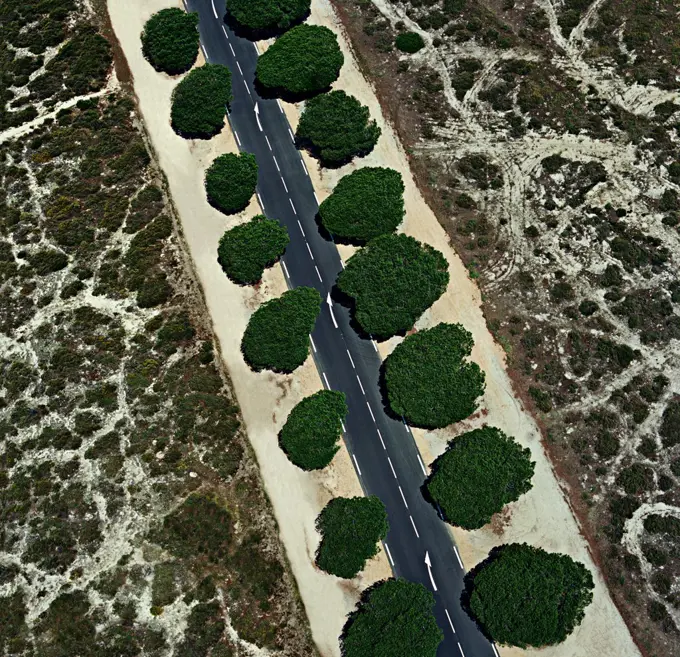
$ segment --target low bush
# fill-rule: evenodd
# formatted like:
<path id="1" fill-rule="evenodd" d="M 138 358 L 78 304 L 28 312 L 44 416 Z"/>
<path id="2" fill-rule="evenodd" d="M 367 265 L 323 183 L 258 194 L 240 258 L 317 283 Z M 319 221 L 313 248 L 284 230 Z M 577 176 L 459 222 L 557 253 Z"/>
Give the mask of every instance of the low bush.
<path id="1" fill-rule="evenodd" d="M 350 161 L 356 156 L 364 156 L 372 151 L 381 133 L 375 121 L 371 121 L 368 108 L 360 104 L 356 98 L 341 91 L 332 91 L 311 99 L 307 103 L 300 119 L 297 130 L 297 139 L 305 147 L 326 166 L 339 166 Z"/>
<path id="2" fill-rule="evenodd" d="M 43 249 L 32 254 L 28 259 L 30 264 L 38 275 L 43 276 L 64 269 L 68 263 L 68 257 L 62 252 L 55 249 Z"/>
<path id="3" fill-rule="evenodd" d="M 395 45 L 398 50 L 406 53 L 413 54 L 422 49 L 426 45 L 421 35 L 415 32 L 403 32 L 396 37 L 395 41 Z"/>
<path id="4" fill-rule="evenodd" d="M 386 339 L 400 332 L 409 330 L 424 311 L 428 308 L 443 294 L 449 281 L 448 265 L 443 255 L 431 246 L 422 244 L 410 236 L 400 235 L 385 235 L 375 238 L 348 260 L 345 268 L 338 277 L 337 284 L 339 290 L 354 299 L 356 320 L 364 331 L 380 339 Z"/>
<path id="5" fill-rule="evenodd" d="M 174 131 L 186 138 L 209 138 L 220 131 L 224 124 L 227 106 L 231 99 L 231 74 L 228 67 L 216 64 L 206 64 L 191 71 L 175 88 L 172 95 L 171 122 Z"/>
<path id="6" fill-rule="evenodd" d="M 218 261 L 226 274 L 232 281 L 244 285 L 257 283 L 261 280 L 264 270 L 276 262 L 283 254 L 289 242 L 288 230 L 279 224 L 276 220 L 268 219 L 263 215 L 257 215 L 247 223 L 241 224 L 225 232 L 220 240 L 218 248 Z"/>
<path id="7" fill-rule="evenodd" d="M 389 530 L 385 506 L 378 497 L 336 498 L 330 501 L 317 518 L 316 525 L 322 539 L 317 551 L 316 562 L 321 569 L 336 576 L 350 579 L 356 576 L 364 567 L 367 560 L 375 556 L 378 551 L 378 542 L 385 538 Z"/>
<path id="8" fill-rule="evenodd" d="M 432 474 L 426 484 L 428 493 L 441 509 L 447 521 L 468 530 L 477 529 L 490 522 L 492 516 L 502 510 L 505 505 L 516 500 L 531 489 L 531 479 L 534 473 L 535 463 L 531 461 L 531 451 L 520 446 L 511 438 L 495 427 L 484 426 L 459 436 L 451 442 L 449 449 L 435 461 Z"/>
<path id="9" fill-rule="evenodd" d="M 324 228 L 335 237 L 352 242 L 365 242 L 381 235 L 394 232 L 403 219 L 404 213 L 404 185 L 400 173 L 392 169 L 380 167 L 366 167 L 355 171 L 343 177 L 338 183 L 330 196 L 323 201 L 319 208 L 319 215 Z"/>
<path id="10" fill-rule="evenodd" d="M 258 168 L 255 156 L 249 153 L 236 154 L 228 153 L 217 157 L 206 171 L 205 180 L 205 187 L 209 203 L 226 214 L 235 214 L 245 209 L 254 193 L 257 184 Z"/>
<path id="11" fill-rule="evenodd" d="M 323 390 L 305 398 L 294 407 L 280 433 L 280 445 L 292 463 L 305 470 L 321 469 L 329 465 L 339 448 L 338 443 L 342 430 L 342 423 L 348 411 L 344 393 L 336 391 Z"/>
<path id="12" fill-rule="evenodd" d="M 474 343 L 471 334 L 460 325 L 441 323 L 430 329 L 420 331 L 407 337 L 387 358 L 384 365 L 385 383 L 389 403 L 392 410 L 413 425 L 431 429 L 443 427 L 466 418 L 477 409 L 477 398 L 483 394 L 485 386 L 484 374 L 476 363 L 470 363 L 465 360 L 470 354 Z"/>
<path id="13" fill-rule="evenodd" d="M 287 30 L 293 25 L 303 20 L 309 13 L 311 0 L 227 0 L 226 5 L 227 13 L 241 28 L 254 33 L 263 33 L 263 36 Z"/>
<path id="14" fill-rule="evenodd" d="M 525 648 L 529 646 L 539 647 L 561 643 L 583 619 L 585 608 L 592 602 L 594 583 L 590 571 L 582 564 L 565 555 L 552 553 L 524 544 L 508 544 L 494 551 L 488 560 L 475 570 L 471 580 L 469 606 L 474 617 L 492 639 L 498 643 Z"/>
<path id="15" fill-rule="evenodd" d="M 141 36 L 143 54 L 155 69 L 173 75 L 185 72 L 191 68 L 196 60 L 199 46 L 198 19 L 198 13 L 188 13 L 177 7 L 161 9 L 147 21 Z"/>
<path id="16" fill-rule="evenodd" d="M 663 413 L 661 426 L 659 432 L 662 438 L 662 443 L 665 448 L 670 448 L 680 443 L 680 398 L 675 397 L 669 401 Z"/>
<path id="17" fill-rule="evenodd" d="M 435 657 L 440 643 L 444 640 L 443 633 L 437 624 L 433 612 L 435 602 L 433 594 L 421 584 L 399 579 L 391 579 L 376 584 L 365 592 L 358 608 L 351 616 L 341 639 L 343 657 L 374 657 L 378 655 L 402 655 L 412 657 Z"/>
<path id="18" fill-rule="evenodd" d="M 321 296 L 315 289 L 307 287 L 299 287 L 265 303 L 252 315 L 244 334 L 241 345 L 242 352 L 247 363 L 255 370 L 269 369 L 279 372 L 291 372 L 304 363 L 309 353 L 309 335 L 313 328 L 321 305 Z"/>
<path id="19" fill-rule="evenodd" d="M 256 74 L 258 81 L 267 88 L 296 95 L 308 95 L 325 90 L 338 78 L 344 59 L 335 35 L 328 27 L 304 24 L 293 28 L 278 38 L 275 42 L 258 60 Z"/>

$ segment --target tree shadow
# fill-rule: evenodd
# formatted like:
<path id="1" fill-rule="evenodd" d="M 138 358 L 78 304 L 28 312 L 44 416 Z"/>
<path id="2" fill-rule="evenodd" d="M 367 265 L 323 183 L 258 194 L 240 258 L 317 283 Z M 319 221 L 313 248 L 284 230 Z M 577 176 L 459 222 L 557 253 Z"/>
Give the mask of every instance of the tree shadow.
<path id="1" fill-rule="evenodd" d="M 311 9 L 308 9 L 305 14 L 292 21 L 286 27 L 252 28 L 241 23 L 228 11 L 224 14 L 223 18 L 226 25 L 233 31 L 236 36 L 253 41 L 264 40 L 277 37 L 294 27 L 305 22 L 311 13 Z"/>

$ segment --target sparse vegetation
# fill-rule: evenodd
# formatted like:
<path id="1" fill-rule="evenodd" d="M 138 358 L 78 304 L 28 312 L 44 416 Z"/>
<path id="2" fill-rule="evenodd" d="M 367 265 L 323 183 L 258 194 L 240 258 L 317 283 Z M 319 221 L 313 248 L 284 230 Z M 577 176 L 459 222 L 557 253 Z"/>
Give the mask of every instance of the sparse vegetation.
<path id="1" fill-rule="evenodd" d="M 198 21 L 198 13 L 188 13 L 179 8 L 173 7 L 160 10 L 146 22 L 142 36 L 142 48 L 144 55 L 155 69 L 173 75 L 183 73 L 190 69 L 196 60 L 199 46 Z"/>
<path id="2" fill-rule="evenodd" d="M 238 154 L 228 153 L 217 157 L 206 171 L 205 186 L 209 202 L 215 207 L 226 214 L 235 214 L 245 209 L 254 193 L 257 184 L 258 168 L 255 156 L 249 153 L 242 153 Z"/>

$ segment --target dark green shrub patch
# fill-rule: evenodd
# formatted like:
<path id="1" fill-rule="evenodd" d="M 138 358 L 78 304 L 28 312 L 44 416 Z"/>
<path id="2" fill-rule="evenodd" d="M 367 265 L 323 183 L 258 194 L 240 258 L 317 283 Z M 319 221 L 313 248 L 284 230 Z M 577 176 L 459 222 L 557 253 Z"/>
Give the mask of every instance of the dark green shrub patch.
<path id="1" fill-rule="evenodd" d="M 585 609 L 592 601 L 594 585 L 592 575 L 585 566 L 566 555 L 552 553 L 524 544 L 511 544 L 502 546 L 493 552 L 488 560 L 475 570 L 471 578 L 469 607 L 474 617 L 495 642 L 525 648 L 529 646 L 539 647 L 560 643 L 580 624 L 585 614 Z"/>
<path id="2" fill-rule="evenodd" d="M 330 196 L 323 201 L 319 208 L 319 215 L 324 228 L 335 237 L 352 242 L 365 242 L 381 235 L 394 232 L 403 219 L 404 213 L 404 187 L 401 174 L 393 169 L 378 167 L 366 167 L 355 171 L 343 177 L 338 183 Z"/>
<path id="3" fill-rule="evenodd" d="M 384 365 L 385 381 L 389 403 L 392 410 L 413 425 L 425 428 L 440 428 L 466 418 L 477 410 L 477 398 L 484 393 L 484 374 L 476 363 L 470 363 L 465 360 L 470 354 L 473 344 L 472 336 L 459 324 L 442 324 L 407 337 L 387 358 Z"/>
<path id="4" fill-rule="evenodd" d="M 234 154 L 228 153 L 217 157 L 208 169 L 205 178 L 205 187 L 209 202 L 215 207 L 226 214 L 235 214 L 246 208 L 255 190 L 257 183 L 258 168 L 255 156 L 249 153 Z"/>
<path id="5" fill-rule="evenodd" d="M 327 89 L 338 78 L 344 59 L 335 35 L 330 29 L 320 26 L 304 24 L 293 28 L 278 38 L 275 42 L 258 60 L 256 73 L 257 79 L 263 86 L 272 90 L 299 96 L 311 95 Z"/>
<path id="6" fill-rule="evenodd" d="M 395 45 L 397 49 L 403 52 L 411 54 L 415 53 L 422 49 L 425 45 L 425 43 L 421 35 L 415 32 L 403 32 L 396 37 L 395 41 Z"/>
<path id="7" fill-rule="evenodd" d="M 294 407 L 280 433 L 279 440 L 282 448 L 292 463 L 305 470 L 312 470 L 326 467 L 332 460 L 339 448 L 338 443 L 342 430 L 342 423 L 348 411 L 344 393 L 330 390 L 323 390 L 305 398 Z"/>
<path id="8" fill-rule="evenodd" d="M 141 37 L 143 54 L 156 70 L 165 72 L 171 75 L 182 73 L 190 69 L 196 60 L 199 46 L 198 19 L 198 13 L 187 13 L 179 8 L 173 7 L 161 10 L 152 16 L 146 23 Z"/>
<path id="9" fill-rule="evenodd" d="M 29 258 L 29 262 L 39 276 L 45 276 L 51 273 L 64 269 L 68 263 L 68 257 L 63 252 L 52 249 L 44 249 L 32 254 Z"/>
<path id="10" fill-rule="evenodd" d="M 323 166 L 339 166 L 350 161 L 356 156 L 364 156 L 372 151 L 381 133 L 375 121 L 371 121 L 368 108 L 360 104 L 358 100 L 342 91 L 332 91 L 311 99 L 307 103 L 300 119 L 297 130 L 297 137 L 302 146 L 309 149 L 314 156 L 319 158 Z"/>
<path id="11" fill-rule="evenodd" d="M 220 131 L 224 124 L 227 106 L 231 99 L 231 74 L 228 67 L 216 64 L 206 64 L 191 71 L 175 88 L 173 92 L 171 112 L 171 121 L 173 129 L 180 135 L 187 138 L 209 138 Z"/>
<path id="12" fill-rule="evenodd" d="M 236 22 L 238 26 L 255 36 L 270 36 L 275 33 L 285 31 L 295 24 L 302 21 L 309 13 L 311 0 L 227 0 L 226 7 L 228 15 Z"/>
<path id="13" fill-rule="evenodd" d="M 354 577 L 364 568 L 366 561 L 378 554 L 378 543 L 385 538 L 389 530 L 386 511 L 384 505 L 378 497 L 336 498 L 330 501 L 318 517 L 316 523 L 317 529 L 323 537 L 317 551 L 316 562 L 321 569 L 336 576 L 350 579 Z"/>
<path id="14" fill-rule="evenodd" d="M 664 447 L 669 448 L 674 446 L 680 443 L 680 398 L 672 398 L 668 403 L 663 413 L 661 426 L 659 432 L 661 436 Z"/>
<path id="15" fill-rule="evenodd" d="M 247 223 L 239 225 L 225 232 L 220 240 L 218 250 L 218 260 L 224 271 L 230 279 L 239 284 L 255 284 L 261 280 L 264 270 L 276 262 L 283 254 L 289 242 L 288 230 L 275 220 L 268 219 L 263 215 L 257 215 Z"/>
<path id="16" fill-rule="evenodd" d="M 304 363 L 309 353 L 309 336 L 314 326 L 321 304 L 321 297 L 315 289 L 307 287 L 300 287 L 286 292 L 278 298 L 266 302 L 252 315 L 243 337 L 241 347 L 245 360 L 254 370 L 269 369 L 279 372 L 291 372 Z"/>
<path id="17" fill-rule="evenodd" d="M 531 460 L 530 450 L 519 446 L 514 440 L 495 427 L 484 426 L 459 436 L 452 441 L 448 450 L 435 461 L 432 474 L 427 483 L 427 492 L 442 510 L 447 521 L 469 530 L 477 529 L 490 522 L 492 516 L 502 510 L 505 505 L 516 500 L 531 489 L 531 481 L 535 465 Z"/>
<path id="18" fill-rule="evenodd" d="M 346 268 L 338 275 L 337 284 L 339 290 L 354 300 L 356 320 L 364 331 L 380 339 L 386 339 L 402 331 L 409 330 L 424 311 L 428 308 L 443 294 L 449 281 L 448 265 L 443 255 L 431 246 L 422 244 L 410 236 L 401 234 L 380 236 L 371 241 L 347 261 Z"/>
<path id="19" fill-rule="evenodd" d="M 391 579 L 379 583 L 367 590 L 364 594 L 357 610 L 351 615 L 341 640 L 343 657 L 374 657 L 378 655 L 402 655 L 412 657 L 435 657 L 439 645 L 443 640 L 443 634 L 436 622 L 433 612 L 435 602 L 432 593 L 422 585 L 401 579 Z"/>

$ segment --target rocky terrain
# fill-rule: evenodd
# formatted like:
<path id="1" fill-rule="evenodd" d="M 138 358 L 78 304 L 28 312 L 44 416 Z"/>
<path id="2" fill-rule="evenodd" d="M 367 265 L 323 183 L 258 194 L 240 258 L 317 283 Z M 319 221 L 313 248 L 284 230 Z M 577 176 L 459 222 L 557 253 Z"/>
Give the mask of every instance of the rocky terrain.
<path id="1" fill-rule="evenodd" d="M 680 123 L 680 60 L 677 4 L 667 0 L 636 2 L 625 0 L 533 0 L 419 0 L 408 2 L 380 0 L 336 0 L 335 4 L 356 49 L 365 74 L 373 81 L 383 106 L 401 136 L 422 189 L 483 293 L 488 325 L 505 350 L 519 392 L 542 424 L 547 448 L 616 601 L 645 655 L 680 655 L 680 367 L 676 353 L 680 329 L 678 268 L 680 264 L 680 162 L 677 158 Z M 407 30 L 421 34 L 426 47 L 412 55 L 394 50 L 394 36 Z"/>

